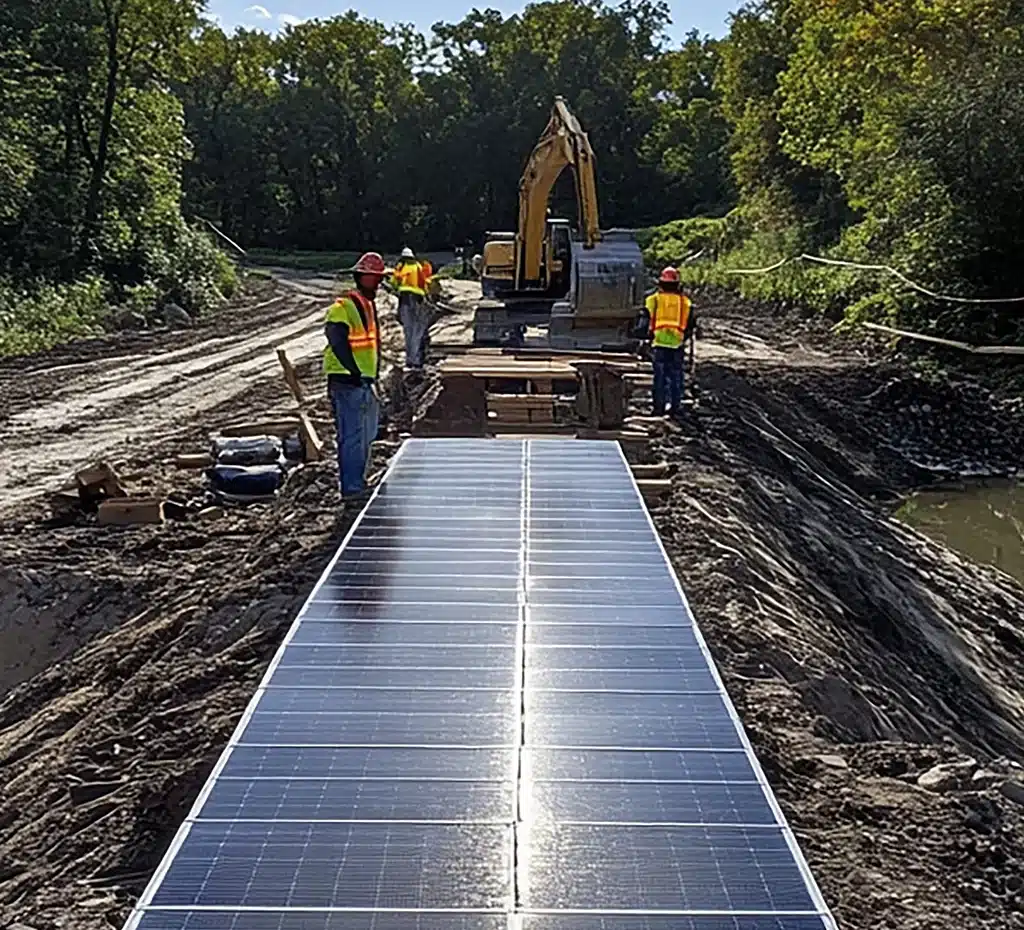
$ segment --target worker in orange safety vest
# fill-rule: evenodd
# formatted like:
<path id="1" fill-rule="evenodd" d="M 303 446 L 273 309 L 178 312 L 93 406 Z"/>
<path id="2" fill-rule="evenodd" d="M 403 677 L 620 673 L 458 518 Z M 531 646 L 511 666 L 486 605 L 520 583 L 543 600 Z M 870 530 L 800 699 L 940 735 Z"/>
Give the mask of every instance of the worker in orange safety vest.
<path id="1" fill-rule="evenodd" d="M 426 298 L 433 270 L 429 263 L 417 261 L 413 249 L 405 247 L 392 276 L 391 285 L 398 293 L 398 315 L 404 332 L 406 352 L 406 368 L 421 370 L 425 362 L 432 311 L 426 304 Z"/>
<path id="2" fill-rule="evenodd" d="M 690 299 L 680 291 L 681 284 L 678 269 L 666 266 L 659 275 L 657 292 L 648 297 L 645 304 L 650 318 L 650 331 L 652 340 L 654 376 L 653 387 L 653 412 L 656 417 L 664 415 L 667 400 L 670 416 L 681 414 L 684 376 L 684 344 L 692 334 L 694 316 Z"/>
<path id="3" fill-rule="evenodd" d="M 380 341 L 375 300 L 378 289 L 388 272 L 380 253 L 370 252 L 362 256 L 351 270 L 355 280 L 355 288 L 337 300 L 327 311 L 325 330 L 327 342 L 323 355 L 323 370 L 327 376 L 329 395 L 336 428 L 340 490 L 344 501 L 354 503 L 366 498 L 365 476 L 371 444 L 376 438 L 379 426 L 379 403 L 373 387 L 378 375 Z"/>

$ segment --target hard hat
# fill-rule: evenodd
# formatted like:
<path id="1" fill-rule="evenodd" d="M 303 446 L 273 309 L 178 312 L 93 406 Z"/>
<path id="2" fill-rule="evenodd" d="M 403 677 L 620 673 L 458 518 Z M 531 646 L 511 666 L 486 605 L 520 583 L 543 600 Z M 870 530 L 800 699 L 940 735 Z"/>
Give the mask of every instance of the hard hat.
<path id="1" fill-rule="evenodd" d="M 680 276 L 679 272 L 675 267 L 667 266 L 662 270 L 658 279 L 659 283 L 680 283 Z"/>
<path id="2" fill-rule="evenodd" d="M 401 258 L 413 258 L 414 254 L 413 250 L 409 247 L 404 247 L 401 253 Z"/>
<path id="3" fill-rule="evenodd" d="M 386 266 L 383 259 L 379 253 L 375 252 L 367 252 L 361 256 L 351 270 L 355 274 L 370 274 L 384 276 L 387 272 Z"/>

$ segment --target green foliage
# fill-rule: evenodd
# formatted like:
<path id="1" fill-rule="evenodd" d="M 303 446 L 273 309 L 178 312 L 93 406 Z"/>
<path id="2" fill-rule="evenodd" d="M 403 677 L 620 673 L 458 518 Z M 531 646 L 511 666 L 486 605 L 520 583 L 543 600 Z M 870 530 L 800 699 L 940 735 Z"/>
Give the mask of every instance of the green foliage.
<path id="1" fill-rule="evenodd" d="M 257 265 L 280 267 L 299 270 L 329 273 L 352 268 L 361 253 L 355 252 L 306 251 L 300 250 L 279 250 L 254 247 L 247 250 L 246 260 Z"/>
<path id="2" fill-rule="evenodd" d="M 92 276 L 70 284 L 60 285 L 40 281 L 18 286 L 9 280 L 0 278 L 0 356 L 20 354 L 42 350 L 69 339 L 97 335 L 102 332 L 102 321 L 107 311 L 107 296 L 105 283 L 100 277 Z"/>
<path id="3" fill-rule="evenodd" d="M 0 8 L 0 273 L 7 282 L 0 297 L 0 352 L 18 352 L 98 331 L 106 315 L 103 304 L 149 313 L 171 299 L 200 315 L 218 305 L 237 285 L 233 269 L 204 234 L 190 228 L 182 216 L 182 173 L 192 149 L 185 132 L 182 104 L 168 86 L 174 75 L 182 73 L 201 5 L 200 0 L 6 0 Z"/>
<path id="4" fill-rule="evenodd" d="M 718 267 L 696 273 L 727 281 L 726 268 L 762 266 L 803 251 L 870 264 L 888 264 L 927 288 L 946 294 L 989 298 L 1024 294 L 1024 229 L 1018 219 L 1024 209 L 1024 185 L 1018 168 L 1024 158 L 1024 13 L 1014 0 L 907 0 L 883 4 L 847 0 L 770 0 L 741 9 L 723 46 L 718 86 L 724 113 L 732 127 L 731 160 L 742 212 L 748 220 L 745 245 L 720 252 Z M 765 276 L 733 276 L 734 286 L 755 296 L 795 301 L 854 319 L 870 317 L 969 340 L 1024 340 L 1018 305 L 969 306 L 931 299 L 884 273 L 790 264 Z M 657 239 L 668 244 L 672 234 L 666 230 Z"/>
<path id="5" fill-rule="evenodd" d="M 446 248 L 515 225 L 519 180 L 526 158 L 546 123 L 554 96 L 565 96 L 587 130 L 596 151 L 602 225 L 639 226 L 702 209 L 727 210 L 731 196 L 727 153 L 728 133 L 714 85 L 718 44 L 690 35 L 679 50 L 666 50 L 662 32 L 668 21 L 665 4 L 641 0 L 612 8 L 597 0 L 558 0 L 531 4 L 517 16 L 475 10 L 457 24 L 437 24 L 429 38 L 350 15 L 307 23 L 274 37 L 240 30 L 230 36 L 211 26 L 198 33 L 188 52 L 188 67 L 174 87 L 184 105 L 195 157 L 186 170 L 186 202 L 247 248 L 340 251 Z M 574 216 L 576 206 L 568 171 L 554 190 L 553 212 Z"/>

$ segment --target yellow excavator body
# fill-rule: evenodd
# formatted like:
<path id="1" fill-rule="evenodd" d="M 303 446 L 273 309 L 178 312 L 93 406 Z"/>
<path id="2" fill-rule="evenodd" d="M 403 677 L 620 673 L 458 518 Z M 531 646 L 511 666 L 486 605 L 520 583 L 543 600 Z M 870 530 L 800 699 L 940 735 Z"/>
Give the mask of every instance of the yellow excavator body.
<path id="1" fill-rule="evenodd" d="M 528 326 L 547 327 L 552 346 L 556 338 L 566 345 L 601 344 L 603 340 L 619 344 L 642 304 L 643 260 L 633 232 L 625 230 L 600 231 L 593 148 L 584 130 L 561 96 L 556 97 L 548 123 L 528 158 L 519 185 L 518 223 L 516 232 L 489 233 L 482 252 L 481 284 L 484 299 L 478 307 L 474 324 L 474 341 L 479 344 L 520 343 Z M 566 168 L 572 169 L 577 205 L 577 227 L 574 231 L 567 220 L 551 217 L 548 204 L 555 182 Z M 586 339 L 575 338 L 583 328 L 591 331 Z"/>

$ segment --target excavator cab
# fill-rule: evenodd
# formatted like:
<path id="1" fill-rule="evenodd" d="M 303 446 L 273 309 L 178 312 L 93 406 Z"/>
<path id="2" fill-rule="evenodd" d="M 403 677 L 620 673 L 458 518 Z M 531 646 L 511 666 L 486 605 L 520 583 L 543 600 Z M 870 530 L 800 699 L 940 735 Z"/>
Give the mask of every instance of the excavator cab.
<path id="1" fill-rule="evenodd" d="M 561 218 L 549 218 L 546 223 L 540 272 L 540 285 L 530 293 L 554 299 L 564 297 L 569 288 L 569 270 L 571 259 L 571 243 L 573 231 L 569 220 Z M 483 252 L 483 265 L 481 273 L 481 286 L 484 297 L 499 299 L 516 296 L 516 234 L 505 232 L 488 232 Z"/>
<path id="2" fill-rule="evenodd" d="M 488 233 L 481 272 L 482 300 L 477 307 L 474 322 L 474 342 L 479 345 L 522 345 L 528 326 L 546 328 L 548 344 L 553 348 L 631 350 L 636 343 L 631 330 L 643 302 L 643 258 L 634 234 L 628 230 L 613 230 L 603 234 L 599 228 L 593 152 L 586 134 L 561 97 L 557 97 L 546 129 L 528 159 L 519 187 L 519 217 L 517 233 Z M 567 219 L 551 217 L 548 202 L 553 185 L 566 166 L 573 171 L 579 223 L 575 231 Z"/>

